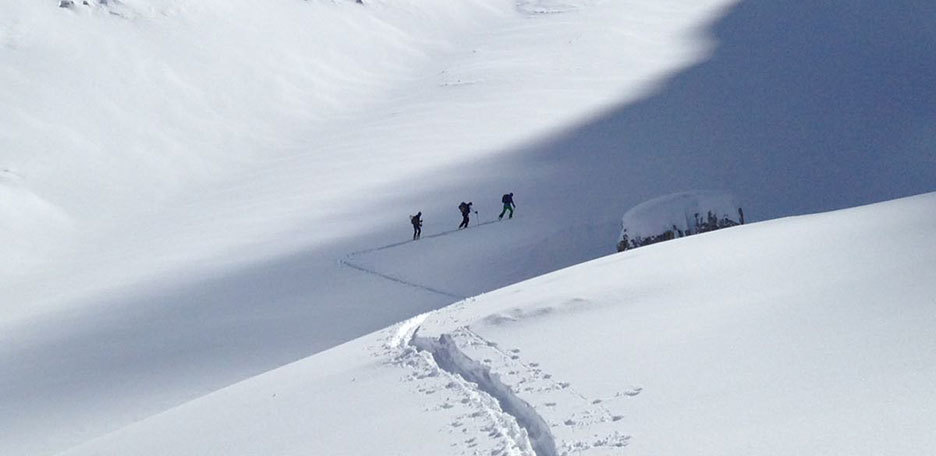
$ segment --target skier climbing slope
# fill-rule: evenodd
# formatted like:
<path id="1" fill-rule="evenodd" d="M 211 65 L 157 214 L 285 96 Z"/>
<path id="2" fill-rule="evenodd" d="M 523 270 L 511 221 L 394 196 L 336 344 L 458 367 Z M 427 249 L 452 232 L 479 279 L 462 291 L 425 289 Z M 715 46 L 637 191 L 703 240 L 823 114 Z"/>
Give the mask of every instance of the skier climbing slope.
<path id="1" fill-rule="evenodd" d="M 498 220 L 502 219 L 505 213 L 509 211 L 509 217 L 507 218 L 512 218 L 514 213 L 514 209 L 516 206 L 513 199 L 513 193 L 509 193 L 503 195 L 501 200 L 503 204 L 503 208 L 501 212 L 498 216 Z"/>

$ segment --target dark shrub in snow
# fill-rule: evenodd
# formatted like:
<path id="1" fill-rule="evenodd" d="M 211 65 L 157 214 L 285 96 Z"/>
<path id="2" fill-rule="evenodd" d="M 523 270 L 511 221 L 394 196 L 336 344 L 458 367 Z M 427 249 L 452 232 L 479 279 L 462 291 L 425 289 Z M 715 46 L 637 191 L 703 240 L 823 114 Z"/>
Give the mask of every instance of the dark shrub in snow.
<path id="1" fill-rule="evenodd" d="M 673 194 L 653 199 L 636 206 L 625 213 L 622 220 L 622 230 L 617 247 L 618 252 L 663 241 L 733 226 L 744 223 L 743 210 L 731 194 L 712 191 L 694 191 Z"/>

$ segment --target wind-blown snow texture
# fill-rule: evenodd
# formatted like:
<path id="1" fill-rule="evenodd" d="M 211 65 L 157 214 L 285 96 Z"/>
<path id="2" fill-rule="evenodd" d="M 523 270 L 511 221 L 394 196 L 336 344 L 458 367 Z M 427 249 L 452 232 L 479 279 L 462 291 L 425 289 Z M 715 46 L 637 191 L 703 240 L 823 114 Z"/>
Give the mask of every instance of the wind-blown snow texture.
<path id="1" fill-rule="evenodd" d="M 126 0 L 60 8 L 55 0 L 0 0 L 0 240 L 0 454 L 53 454 L 242 380 L 467 296 L 471 296 L 612 252 L 624 210 L 655 196 L 693 188 L 721 188 L 739 195 L 751 221 L 851 206 L 933 190 L 936 89 L 934 6 L 910 1 L 780 6 L 768 1 L 453 0 L 372 0 L 368 1 Z M 457 201 L 472 200 L 479 212 L 472 222 L 493 222 L 502 192 L 516 193 L 517 217 L 448 234 L 458 224 Z M 425 213 L 424 240 L 374 252 L 410 237 L 407 214 Z"/>

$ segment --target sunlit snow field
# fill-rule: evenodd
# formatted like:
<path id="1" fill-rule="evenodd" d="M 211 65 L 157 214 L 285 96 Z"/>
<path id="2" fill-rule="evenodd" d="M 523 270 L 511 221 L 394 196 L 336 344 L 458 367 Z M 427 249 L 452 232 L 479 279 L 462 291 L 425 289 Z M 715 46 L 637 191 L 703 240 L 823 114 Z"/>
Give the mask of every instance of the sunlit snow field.
<path id="1" fill-rule="evenodd" d="M 846 208 L 935 190 L 936 38 L 934 7 L 908 1 L 838 5 L 783 5 L 764 1 L 526 0 L 365 0 L 364 4 L 339 0 L 123 0 L 60 8 L 57 1 L 0 1 L 0 232 L 5 247 L 0 262 L 0 455 L 55 454 L 257 375 L 365 335 L 360 341 L 319 354 L 299 366 L 331 363 L 338 377 L 319 381 L 294 365 L 257 381 L 295 384 L 293 405 L 306 408 L 308 395 L 388 407 L 367 426 L 385 425 L 380 441 L 406 455 L 472 452 L 470 439 L 491 450 L 507 445 L 474 428 L 466 439 L 419 441 L 439 420 L 398 366 L 378 371 L 367 390 L 344 383 L 352 365 L 385 365 L 384 353 L 361 351 L 361 344 L 378 347 L 386 326 L 466 298 L 614 252 L 623 211 L 655 196 L 693 189 L 727 190 L 739 196 L 750 221 Z M 343 447 L 353 436 L 354 410 L 343 421 L 306 409 L 276 409 L 286 416 L 332 423 L 325 429 L 252 419 L 249 407 L 227 414 L 226 389 L 177 413 L 224 415 L 241 421 L 239 435 L 259 446 L 223 444 L 218 430 L 201 439 L 179 439 L 172 454 L 384 454 L 380 447 Z M 844 272 L 928 283 L 933 257 L 922 234 L 907 235 L 901 223 L 931 223 L 932 197 L 899 203 L 893 218 L 872 207 L 842 219 L 897 244 L 874 251 L 903 265 L 877 270 L 861 254 L 865 240 L 840 244 L 833 259 Z M 686 454 L 688 448 L 710 448 L 713 454 L 773 454 L 767 441 L 711 434 L 733 426 L 738 409 L 730 403 L 722 429 L 713 420 L 709 446 L 682 447 L 659 439 L 664 413 L 602 422 L 609 435 L 646 435 L 646 454 Z M 558 348 L 574 323 L 556 318 L 545 337 L 517 335 L 517 346 L 558 363 L 581 359 Z M 666 373 L 660 369 L 631 385 L 599 388 L 585 396 L 634 392 L 638 382 L 649 391 Z M 910 288 L 898 299 L 925 315 L 935 292 Z M 673 308 L 668 335 L 692 323 L 670 295 L 649 293 Z M 424 212 L 424 240 L 379 250 L 411 238 L 408 214 Z M 505 192 L 514 192 L 518 206 L 514 220 L 494 222 Z M 454 233 L 462 200 L 476 203 L 470 230 Z M 751 247 L 715 274 L 723 278 L 759 254 Z M 129 443 L 165 441 L 145 420 Z M 737 243 L 723 239 L 758 230 L 754 225 L 713 235 L 719 251 Z M 933 372 L 900 368 L 894 381 L 927 381 Z M 704 241 L 688 240 L 627 254 L 639 258 Z M 906 425 L 906 454 L 915 454 L 926 440 Z M 856 453 L 833 434 L 819 453 Z M 802 426 L 838 421 L 855 410 L 830 406 L 829 417 Z M 257 437 L 262 429 L 296 435 L 278 443 Z M 600 366 L 574 383 L 619 375 Z M 643 360 L 624 357 L 613 369 L 639 369 Z M 803 261 L 771 250 L 762 261 Z M 454 317 L 450 332 L 484 315 Z M 405 435 L 391 409 L 414 421 Z M 582 371 L 581 366 L 556 366 L 556 377 Z M 652 321 L 636 319 L 628 331 L 652 328 Z M 556 432 L 558 445 L 586 439 Z M 669 290 L 672 278 L 655 277 L 649 282 Z M 932 405 L 910 388 L 904 399 Z M 259 396 L 267 391 L 250 385 L 233 387 Z M 660 341 L 639 337 L 629 343 L 651 347 Z M 852 287 L 831 280 L 830 294 Z M 102 453 L 141 453 L 104 446 Z M 480 337 L 512 338 L 493 329 Z M 778 418 L 764 428 L 782 434 Z M 819 236 L 800 235 L 830 250 Z M 737 439 L 756 443 L 742 452 Z M 666 268 L 669 253 L 652 263 Z M 754 348 L 741 359 L 762 357 Z M 795 289 L 763 292 L 798 295 Z"/>

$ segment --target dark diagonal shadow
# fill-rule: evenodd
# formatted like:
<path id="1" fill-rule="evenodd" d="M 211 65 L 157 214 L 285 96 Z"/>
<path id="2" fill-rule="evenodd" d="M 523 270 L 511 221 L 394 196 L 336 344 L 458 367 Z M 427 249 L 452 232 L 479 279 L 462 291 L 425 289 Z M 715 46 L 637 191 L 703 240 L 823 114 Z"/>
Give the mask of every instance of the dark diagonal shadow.
<path id="1" fill-rule="evenodd" d="M 726 189 L 739 194 L 757 219 L 837 209 L 931 191 L 936 184 L 936 3 L 923 1 L 785 2 L 750 0 L 740 3 L 709 28 L 718 45 L 710 59 L 670 78 L 659 92 L 643 100 L 614 109 L 563 134 L 529 148 L 520 165 L 534 164 L 552 169 L 555 199 L 571 194 L 590 200 L 576 217 L 611 205 L 621 210 L 651 197 L 686 189 Z"/>

